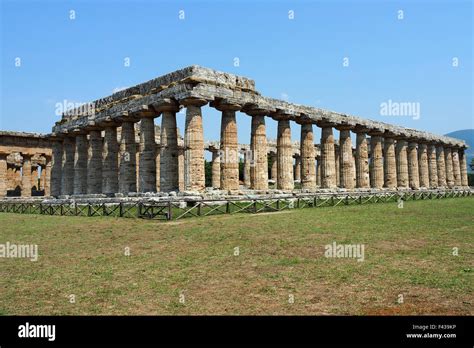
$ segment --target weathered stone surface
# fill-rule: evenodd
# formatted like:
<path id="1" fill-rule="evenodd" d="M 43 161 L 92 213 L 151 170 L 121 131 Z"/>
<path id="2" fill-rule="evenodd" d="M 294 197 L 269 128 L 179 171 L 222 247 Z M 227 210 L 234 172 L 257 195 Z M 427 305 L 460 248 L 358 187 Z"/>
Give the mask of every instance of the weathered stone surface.
<path id="1" fill-rule="evenodd" d="M 460 164 L 461 184 L 462 186 L 467 187 L 468 185 L 467 165 L 466 155 L 464 150 L 460 148 L 459 152 Z"/>
<path id="2" fill-rule="evenodd" d="M 353 159 L 352 152 L 352 144 L 350 134 L 350 130 L 346 129 L 340 130 L 339 148 L 340 146 L 340 186 L 347 189 L 353 189 L 354 187 Z"/>
<path id="3" fill-rule="evenodd" d="M 221 149 L 221 190 L 239 190 L 239 174 L 237 128 L 235 110 L 231 109 L 224 109 L 222 111 L 220 151 Z"/>
<path id="4" fill-rule="evenodd" d="M 250 151 L 244 151 L 243 155 L 244 155 L 243 177 L 243 183 L 246 188 L 250 188 L 251 186 L 251 168 L 252 156 Z"/>
<path id="5" fill-rule="evenodd" d="M 446 176 L 446 172 L 445 155 L 444 148 L 442 145 L 438 145 L 436 149 L 437 172 L 438 176 L 438 186 L 441 187 L 446 187 L 447 185 Z"/>
<path id="6" fill-rule="evenodd" d="M 427 153 L 428 160 L 429 178 L 429 187 L 433 188 L 437 188 L 438 186 L 438 175 L 437 170 L 436 153 L 436 149 L 435 145 L 431 144 L 428 146 Z"/>
<path id="7" fill-rule="evenodd" d="M 294 180 L 300 182 L 301 182 L 301 156 L 296 155 L 295 157 L 294 172 Z"/>
<path id="8" fill-rule="evenodd" d="M 21 196 L 24 197 L 30 197 L 32 192 L 31 191 L 32 187 L 31 186 L 31 156 L 26 154 L 23 154 L 23 158 L 22 177 L 22 181 Z"/>
<path id="9" fill-rule="evenodd" d="M 409 142 L 408 147 L 407 153 L 408 159 L 408 166 L 409 184 L 410 188 L 414 189 L 418 189 L 419 187 L 419 180 L 418 159 L 418 155 L 417 148 L 418 144 L 415 142 Z"/>
<path id="10" fill-rule="evenodd" d="M 164 111 L 162 115 L 160 161 L 160 191 L 165 192 L 175 191 L 179 190 L 179 161 L 178 138 L 176 120 L 176 113 L 172 111 Z"/>
<path id="11" fill-rule="evenodd" d="M 265 117 L 261 115 L 252 116 L 251 131 L 251 137 L 250 148 L 253 161 L 252 165 L 250 167 L 250 188 L 257 190 L 264 190 L 268 189 L 268 169 L 267 146 L 267 142 L 265 124 Z"/>
<path id="12" fill-rule="evenodd" d="M 300 151 L 301 155 L 301 179 L 302 189 L 316 189 L 316 164 L 314 142 L 313 126 L 309 123 L 305 123 L 301 125 L 301 147 Z"/>
<path id="13" fill-rule="evenodd" d="M 194 105 L 187 105 L 186 114 L 185 135 L 184 140 L 185 152 L 184 156 L 185 162 L 185 190 L 198 191 L 204 190 L 205 186 L 204 159 L 204 146 L 202 120 L 201 105 Z"/>
<path id="14" fill-rule="evenodd" d="M 103 193 L 108 194 L 113 194 L 118 192 L 118 161 L 119 147 L 117 139 L 117 128 L 114 126 L 110 126 L 105 128 L 103 148 L 102 186 Z"/>
<path id="15" fill-rule="evenodd" d="M 429 173 L 428 158 L 427 145 L 421 142 L 418 146 L 418 161 L 419 169 L 420 187 L 425 188 L 429 188 L 430 186 Z"/>
<path id="16" fill-rule="evenodd" d="M 119 192 L 125 194 L 137 191 L 136 168 L 136 156 L 137 148 L 135 134 L 134 122 L 122 122 L 122 131 L 120 139 L 120 164 L 119 187 Z"/>
<path id="17" fill-rule="evenodd" d="M 157 165 L 156 160 L 156 153 L 155 132 L 154 119 L 151 117 L 143 117 L 140 122 L 140 144 L 139 167 L 139 184 L 138 184 L 140 192 L 156 192 L 157 181 L 156 176 Z"/>
<path id="18" fill-rule="evenodd" d="M 184 147 L 182 144 L 178 150 L 178 155 L 179 175 L 179 191 L 184 191 L 185 189 L 185 184 L 184 177 L 185 173 L 184 164 Z"/>
<path id="19" fill-rule="evenodd" d="M 322 127 L 321 144 L 321 169 L 320 167 L 321 175 L 321 188 L 332 188 L 336 187 L 336 179 L 335 156 L 334 139 L 332 127 Z"/>
<path id="20" fill-rule="evenodd" d="M 384 140 L 384 187 L 389 188 L 397 188 L 397 173 L 395 143 L 394 139 L 390 137 L 386 137 Z"/>
<path id="21" fill-rule="evenodd" d="M 383 160 L 382 141 L 382 137 L 374 134 L 371 138 L 371 154 L 370 169 L 370 173 L 371 187 L 379 189 L 383 187 L 384 183 Z"/>
<path id="22" fill-rule="evenodd" d="M 356 173 L 356 188 L 370 188 L 369 173 L 368 148 L 367 138 L 365 133 L 359 132 L 356 139 L 356 155 L 355 159 Z"/>
<path id="23" fill-rule="evenodd" d="M 0 153 L 0 197 L 2 197 L 6 196 L 7 192 L 7 154 Z"/>
<path id="24" fill-rule="evenodd" d="M 460 164 L 458 150 L 457 148 L 453 148 L 452 151 L 453 172 L 454 181 L 454 185 L 459 187 L 462 185 L 461 176 Z"/>
<path id="25" fill-rule="evenodd" d="M 444 150 L 445 159 L 446 173 L 446 183 L 448 187 L 449 188 L 453 188 L 455 183 L 454 180 L 453 170 L 453 166 L 452 151 L 450 147 L 445 147 Z"/>
<path id="26" fill-rule="evenodd" d="M 291 190 L 294 188 L 293 169 L 293 156 L 291 138 L 291 130 L 289 120 L 278 120 L 277 149 L 277 188 L 281 190 Z"/>
<path id="27" fill-rule="evenodd" d="M 317 187 L 321 187 L 321 157 L 318 157 L 316 161 L 316 185 Z"/>
<path id="28" fill-rule="evenodd" d="M 74 138 L 66 137 L 63 141 L 62 169 L 61 192 L 62 195 L 72 195 L 74 187 L 73 188 L 74 180 L 74 161 L 75 143 Z"/>
<path id="29" fill-rule="evenodd" d="M 87 138 L 85 134 L 78 134 L 75 138 L 74 166 L 74 175 L 73 194 L 83 194 L 87 193 L 87 167 L 88 151 L 88 147 Z"/>
<path id="30" fill-rule="evenodd" d="M 340 151 L 338 143 L 337 145 L 336 143 L 334 147 L 335 151 L 334 157 L 335 159 L 335 168 L 336 182 L 336 186 L 339 187 L 341 186 L 340 179 Z"/>
<path id="31" fill-rule="evenodd" d="M 409 188 L 408 162 L 407 147 L 407 142 L 402 139 L 398 139 L 396 147 L 396 154 L 397 176 L 397 186 L 400 188 Z"/>
<path id="32" fill-rule="evenodd" d="M 97 194 L 102 193 L 102 160 L 103 142 L 101 134 L 101 131 L 96 130 L 92 130 L 89 134 L 89 151 L 87 169 L 87 194 Z"/>
<path id="33" fill-rule="evenodd" d="M 212 183 L 212 187 L 216 189 L 220 189 L 220 154 L 218 150 L 214 150 L 213 152 L 212 150 L 212 179 L 211 177 Z"/>
<path id="34" fill-rule="evenodd" d="M 46 163 L 43 171 L 42 172 L 42 178 L 44 194 L 46 196 L 50 196 L 51 194 L 51 179 L 52 165 L 51 158 L 47 157 L 46 159 Z M 44 176 L 43 174 L 44 171 Z"/>
<path id="35" fill-rule="evenodd" d="M 61 195 L 61 191 L 62 165 L 62 160 L 63 148 L 62 141 L 52 141 L 52 150 L 51 173 L 51 183 L 50 181 L 51 189 L 51 195 L 56 197 Z"/>
<path id="36" fill-rule="evenodd" d="M 276 184 L 278 176 L 277 175 L 277 170 L 278 172 L 277 165 L 277 157 L 276 153 L 272 152 L 271 154 L 270 152 L 271 162 L 270 175 L 270 179 L 274 181 L 275 183 Z M 275 186 L 276 188 L 276 185 Z"/>

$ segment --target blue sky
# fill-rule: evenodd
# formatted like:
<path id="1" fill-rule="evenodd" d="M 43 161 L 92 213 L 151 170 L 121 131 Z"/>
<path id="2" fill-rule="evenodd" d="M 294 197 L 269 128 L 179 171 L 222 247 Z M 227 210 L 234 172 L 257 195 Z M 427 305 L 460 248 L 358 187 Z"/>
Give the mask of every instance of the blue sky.
<path id="1" fill-rule="evenodd" d="M 56 104 L 64 101 L 85 102 L 111 94 L 115 89 L 134 85 L 189 65 L 196 64 L 252 78 L 263 95 L 442 134 L 461 129 L 474 128 L 473 105 L 473 54 L 472 50 L 473 10 L 471 1 L 343 1 L 113 1 L 15 1 L 1 0 L 1 106 L 0 129 L 48 133 L 59 116 L 55 115 Z M 380 104 L 387 101 L 420 103 L 420 117 L 380 115 Z M 219 113 L 206 107 L 204 117 L 205 139 L 218 140 L 220 129 Z M 239 142 L 249 142 L 250 117 L 238 114 Z M 276 121 L 267 119 L 267 134 L 271 139 L 276 137 Z M 299 127 L 292 123 L 293 140 L 299 139 Z M 184 130 L 184 114 L 178 114 L 178 126 Z M 126 58 L 130 58 L 130 67 L 123 66 Z M 349 58 L 349 66 L 343 66 L 344 58 Z M 75 11 L 75 19 L 70 19 L 71 10 Z M 293 11 L 295 18 L 289 19 L 289 11 Z M 234 66 L 235 58 L 239 58 L 239 66 Z M 178 18 L 183 9 L 185 18 Z M 459 66 L 452 66 L 456 58 Z M 398 19 L 402 10 L 404 19 Z"/>

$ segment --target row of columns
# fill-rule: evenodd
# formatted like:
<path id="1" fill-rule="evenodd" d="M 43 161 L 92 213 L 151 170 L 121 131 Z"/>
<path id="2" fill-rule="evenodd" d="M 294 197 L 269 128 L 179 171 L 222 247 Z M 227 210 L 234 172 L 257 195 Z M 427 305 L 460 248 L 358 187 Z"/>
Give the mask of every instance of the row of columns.
<path id="1" fill-rule="evenodd" d="M 178 102 L 168 99 L 150 108 L 131 112 L 118 123 L 110 123 L 99 129 L 91 129 L 66 136 L 53 143 L 52 195 L 67 194 L 104 193 L 155 192 L 158 186 L 161 191 L 175 191 L 182 188 L 186 190 L 201 191 L 205 188 L 204 144 L 201 107 L 208 103 L 205 99 L 189 98 Z M 293 149 L 291 138 L 290 120 L 280 115 L 272 115 L 278 122 L 276 161 L 272 161 L 271 176 L 276 175 L 277 189 L 290 190 L 294 189 L 294 180 L 300 180 L 303 189 L 343 187 L 349 189 L 374 187 L 403 188 L 467 186 L 466 160 L 463 149 L 454 148 L 406 139 L 390 134 L 328 123 L 317 123 L 322 128 L 320 161 L 316 167 L 313 127 L 313 123 L 301 121 L 300 157 L 293 168 Z M 239 190 L 239 165 L 236 112 L 243 108 L 238 103 L 211 102 L 211 106 L 221 111 L 221 128 L 220 153 L 213 151 L 212 159 L 212 186 L 229 191 Z M 251 165 L 245 166 L 244 181 L 252 190 L 268 190 L 268 162 L 265 122 L 268 111 L 257 109 L 244 110 L 251 118 Z M 176 119 L 180 104 L 186 107 L 184 143 L 184 183 L 180 186 L 178 137 Z M 161 146 L 156 151 L 154 118 L 161 116 Z M 140 142 L 138 148 L 135 142 L 134 123 L 140 120 Z M 333 128 L 340 130 L 339 147 L 335 146 Z M 351 131 L 357 132 L 355 154 L 352 149 Z M 117 141 L 117 126 L 122 126 L 121 141 Z M 105 134 L 102 142 L 101 131 Z"/>

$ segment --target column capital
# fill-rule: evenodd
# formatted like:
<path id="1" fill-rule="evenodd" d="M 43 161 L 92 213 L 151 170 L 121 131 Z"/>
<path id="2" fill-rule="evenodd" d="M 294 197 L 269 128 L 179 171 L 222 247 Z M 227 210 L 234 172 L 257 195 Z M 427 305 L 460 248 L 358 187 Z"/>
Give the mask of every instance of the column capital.
<path id="1" fill-rule="evenodd" d="M 190 97 L 188 98 L 180 99 L 179 102 L 179 104 L 185 106 L 185 107 L 190 106 L 202 107 L 208 103 L 208 100 L 202 98 Z"/>
<path id="2" fill-rule="evenodd" d="M 349 130 L 349 131 L 354 129 L 355 125 L 351 124 L 343 123 L 342 124 L 338 124 L 335 126 L 333 127 L 340 131 Z"/>
<path id="3" fill-rule="evenodd" d="M 222 99 L 220 100 L 211 102 L 210 105 L 220 111 L 237 111 L 242 109 L 242 105 L 236 100 L 230 99 Z"/>
<path id="4" fill-rule="evenodd" d="M 177 101 L 173 99 L 166 98 L 153 103 L 152 102 L 152 106 L 155 111 L 158 115 L 162 113 L 167 111 L 172 112 L 178 112 L 179 110 L 179 105 Z"/>
<path id="5" fill-rule="evenodd" d="M 149 105 L 137 105 L 128 110 L 128 115 L 129 115 L 133 117 L 144 118 L 155 118 L 159 116 L 160 115 L 156 115 L 156 113 L 153 107 Z"/>
<path id="6" fill-rule="evenodd" d="M 318 120 L 320 121 L 316 121 L 316 125 L 321 128 L 327 128 L 331 127 L 332 128 L 336 127 L 339 124 L 332 122 L 331 122 L 327 120 Z"/>

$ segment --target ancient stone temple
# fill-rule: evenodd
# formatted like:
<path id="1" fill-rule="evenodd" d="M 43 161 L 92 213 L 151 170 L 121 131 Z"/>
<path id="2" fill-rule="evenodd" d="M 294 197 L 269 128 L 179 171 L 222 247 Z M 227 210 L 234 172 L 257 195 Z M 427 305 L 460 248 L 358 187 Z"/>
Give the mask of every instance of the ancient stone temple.
<path id="1" fill-rule="evenodd" d="M 205 150 L 212 152 L 212 187 L 232 194 L 243 188 L 261 192 L 273 189 L 290 192 L 296 189 L 311 192 L 318 190 L 399 190 L 467 187 L 467 170 L 464 152 L 467 147 L 464 141 L 312 107 L 294 104 L 262 96 L 251 79 L 196 66 L 191 66 L 154 79 L 92 102 L 88 106 L 68 111 L 54 126 L 49 136 L 7 136 L 2 134 L 0 152 L 0 194 L 4 195 L 18 185 L 17 171 L 21 164 L 21 195 L 31 194 L 32 176 L 38 175 L 38 188 L 44 188 L 44 194 L 55 196 L 103 194 L 108 196 L 180 191 L 204 192 L 205 188 Z M 206 104 L 220 111 L 220 140 L 210 143 L 204 141 L 203 108 Z M 238 111 L 251 117 L 250 144 L 238 144 L 237 138 L 239 131 L 236 118 Z M 266 123 L 271 119 L 278 123 L 276 139 L 272 141 L 266 131 Z M 185 127 L 182 137 L 176 125 L 177 112 L 185 108 Z M 301 125 L 300 142 L 294 143 L 291 139 L 291 128 L 295 123 Z M 16 162 L 7 158 L 13 153 L 21 154 L 22 162 Z M 239 162 L 243 156 L 243 181 L 239 179 Z M 314 131 L 317 127 L 321 128 L 321 139 L 315 139 Z M 45 172 L 43 182 L 35 170 L 35 166 Z M 48 149 L 40 152 L 40 139 Z M 351 141 L 351 135 L 356 135 L 356 142 Z M 27 143 L 26 147 L 19 146 L 22 142 Z M 33 156 L 40 156 L 36 163 Z"/>
<path id="2" fill-rule="evenodd" d="M 52 159 L 51 143 L 48 136 L 33 133 L 11 132 L 0 131 L 0 196 L 18 196 L 29 197 L 33 195 L 50 195 L 50 182 Z"/>

